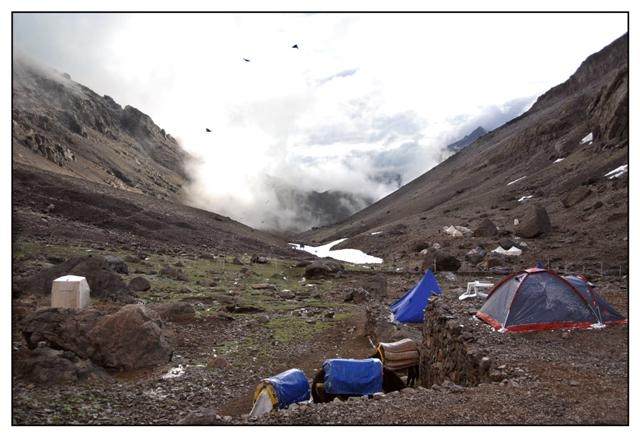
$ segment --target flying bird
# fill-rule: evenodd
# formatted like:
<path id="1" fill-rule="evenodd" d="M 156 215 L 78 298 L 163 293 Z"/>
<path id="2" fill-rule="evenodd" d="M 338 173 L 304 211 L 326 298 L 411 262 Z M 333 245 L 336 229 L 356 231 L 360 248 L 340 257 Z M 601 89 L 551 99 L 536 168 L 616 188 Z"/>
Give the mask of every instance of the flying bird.
<path id="1" fill-rule="evenodd" d="M 291 47 L 297 49 L 299 48 L 297 44 L 295 44 Z"/>
<path id="2" fill-rule="evenodd" d="M 208 128 L 206 128 L 206 132 L 213 132 Z"/>
<path id="3" fill-rule="evenodd" d="M 246 62 L 250 62 L 250 60 L 246 58 L 244 58 L 242 59 Z"/>

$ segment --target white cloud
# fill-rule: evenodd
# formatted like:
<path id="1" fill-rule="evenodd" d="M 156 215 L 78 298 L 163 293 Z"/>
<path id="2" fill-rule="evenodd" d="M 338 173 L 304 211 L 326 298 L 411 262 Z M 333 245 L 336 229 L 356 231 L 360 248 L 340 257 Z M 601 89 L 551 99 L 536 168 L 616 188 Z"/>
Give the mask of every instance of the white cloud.
<path id="1" fill-rule="evenodd" d="M 279 201 L 265 180 L 274 176 L 304 190 L 340 190 L 379 197 L 396 188 L 395 184 L 372 184 L 369 176 L 377 170 L 399 171 L 405 183 L 437 164 L 443 146 L 467 134 L 480 124 L 489 130 L 518 114 L 537 96 L 568 78 L 585 58 L 627 31 L 626 14 L 369 14 L 224 14 L 77 14 L 17 15 L 14 24 L 14 43 L 99 93 L 113 96 L 119 104 L 136 106 L 179 140 L 185 149 L 199 159 L 189 167 L 197 179 L 191 191 L 198 206 L 220 212 L 255 226 L 269 225 L 264 219 Z M 295 210 L 281 213 L 295 219 Z"/>

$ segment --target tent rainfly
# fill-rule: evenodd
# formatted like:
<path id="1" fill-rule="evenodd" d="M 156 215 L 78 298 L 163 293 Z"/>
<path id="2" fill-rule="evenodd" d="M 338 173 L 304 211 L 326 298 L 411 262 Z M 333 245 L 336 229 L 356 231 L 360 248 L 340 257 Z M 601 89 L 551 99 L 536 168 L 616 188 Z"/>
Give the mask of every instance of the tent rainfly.
<path id="1" fill-rule="evenodd" d="M 428 301 L 432 293 L 439 295 L 442 293 L 435 277 L 431 270 L 427 270 L 422 278 L 414 288 L 409 291 L 401 298 L 391 305 L 391 310 L 396 321 L 404 323 L 422 323 L 424 316 L 424 312 L 428 304 Z"/>
<path id="2" fill-rule="evenodd" d="M 475 315 L 500 332 L 530 331 L 569 328 L 601 328 L 607 325 L 628 322 L 596 292 L 591 284 L 582 276 L 561 276 L 555 272 L 540 268 L 532 268 L 511 275 L 491 290 L 484 305 Z"/>

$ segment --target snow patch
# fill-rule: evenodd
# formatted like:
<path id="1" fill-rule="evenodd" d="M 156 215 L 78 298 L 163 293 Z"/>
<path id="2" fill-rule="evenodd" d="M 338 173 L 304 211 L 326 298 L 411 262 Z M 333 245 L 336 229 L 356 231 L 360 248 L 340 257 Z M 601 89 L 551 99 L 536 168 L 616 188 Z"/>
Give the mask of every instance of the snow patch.
<path id="1" fill-rule="evenodd" d="M 553 164 L 558 163 L 564 160 L 566 158 L 560 158 L 556 159 L 553 163 L 555 163 Z"/>
<path id="2" fill-rule="evenodd" d="M 605 174 L 604 176 L 609 178 L 610 179 L 617 178 L 621 176 L 625 173 L 628 172 L 628 164 L 625 164 Z"/>
<path id="3" fill-rule="evenodd" d="M 317 247 L 306 245 L 301 245 L 293 243 L 289 243 L 295 250 L 302 250 L 321 258 L 330 257 L 338 260 L 355 264 L 379 264 L 383 262 L 383 259 L 368 255 L 361 251 L 356 249 L 348 249 L 332 250 L 330 249 L 348 239 L 344 238 Z"/>
<path id="4" fill-rule="evenodd" d="M 580 144 L 584 144 L 587 143 L 591 144 L 593 141 L 593 133 L 590 133 L 584 137 L 581 141 Z"/>
<path id="5" fill-rule="evenodd" d="M 522 196 L 519 200 L 518 198 L 518 202 L 522 202 L 529 199 L 533 197 L 533 195 L 528 195 L 530 196 Z"/>
<path id="6" fill-rule="evenodd" d="M 378 235 L 383 233 L 382 232 L 382 231 L 376 231 L 378 232 L 373 232 L 369 234 L 372 236 Z"/>
<path id="7" fill-rule="evenodd" d="M 507 186 L 511 185 L 527 177 L 525 176 L 522 177 L 508 183 Z"/>

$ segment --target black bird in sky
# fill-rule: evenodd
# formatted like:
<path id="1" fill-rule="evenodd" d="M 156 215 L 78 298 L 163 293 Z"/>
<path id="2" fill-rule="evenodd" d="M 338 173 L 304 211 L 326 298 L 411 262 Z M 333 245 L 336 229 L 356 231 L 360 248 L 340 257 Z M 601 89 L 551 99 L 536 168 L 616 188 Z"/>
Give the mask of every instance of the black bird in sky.
<path id="1" fill-rule="evenodd" d="M 297 49 L 299 48 L 297 44 L 295 44 L 291 47 Z"/>
<path id="2" fill-rule="evenodd" d="M 250 60 L 246 58 L 244 58 L 242 59 L 246 62 L 250 62 Z"/>
<path id="3" fill-rule="evenodd" d="M 213 132 L 208 128 L 206 128 L 206 132 Z"/>

